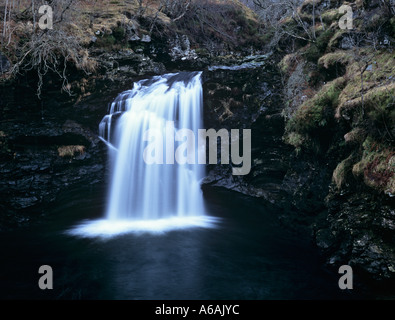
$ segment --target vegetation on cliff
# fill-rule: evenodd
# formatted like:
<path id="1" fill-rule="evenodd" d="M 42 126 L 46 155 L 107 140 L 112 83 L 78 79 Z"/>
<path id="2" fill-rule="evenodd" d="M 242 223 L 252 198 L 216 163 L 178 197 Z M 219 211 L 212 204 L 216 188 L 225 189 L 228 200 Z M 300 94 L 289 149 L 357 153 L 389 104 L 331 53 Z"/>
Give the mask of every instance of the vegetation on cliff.
<path id="1" fill-rule="evenodd" d="M 92 1 L 88 0 L 80 1 L 69 0 L 53 1 L 25 0 L 19 1 L 9 0 L 0 5 L 0 15 L 3 19 L 0 28 L 1 45 L 0 49 L 1 57 L 7 60 L 7 68 L 2 68 L 0 76 L 4 79 L 14 78 L 19 75 L 28 73 L 37 78 L 37 93 L 40 97 L 45 79 L 55 75 L 60 81 L 59 86 L 62 91 L 72 94 L 71 74 L 81 71 L 86 74 L 97 73 L 101 66 L 96 54 L 104 51 L 109 52 L 126 51 L 130 54 L 144 54 L 155 59 L 192 60 L 201 57 L 210 57 L 238 52 L 243 55 L 252 52 L 261 47 L 262 39 L 259 32 L 260 24 L 254 12 L 238 1 L 206 0 L 202 1 L 190 0 L 174 0 Z M 46 18 L 47 11 L 38 12 L 39 7 L 49 3 L 51 11 L 52 24 L 48 27 Z"/>
<path id="2" fill-rule="evenodd" d="M 286 123 L 284 141 L 294 147 L 298 155 L 295 161 L 317 162 L 332 173 L 325 185 L 330 184 L 325 194 L 316 196 L 327 205 L 322 220 L 315 221 L 313 233 L 316 243 L 324 252 L 328 265 L 349 264 L 368 278 L 384 282 L 395 278 L 394 223 L 393 199 L 395 192 L 395 56 L 394 46 L 395 8 L 389 1 L 352 1 L 341 3 L 336 1 L 308 0 L 295 6 L 292 15 L 279 22 L 280 30 L 287 35 L 273 44 L 281 59 L 278 66 L 283 76 L 284 89 L 283 96 L 286 103 L 283 113 Z M 340 28 L 339 21 L 344 13 L 338 12 L 341 4 L 350 6 L 352 13 L 352 28 Z"/>
<path id="3" fill-rule="evenodd" d="M 355 1 L 346 3 L 353 9 L 353 30 L 342 30 L 339 26 L 339 13 L 330 1 L 305 1 L 297 10 L 300 17 L 310 28 L 310 33 L 316 36 L 309 41 L 295 41 L 295 47 L 284 56 L 280 64 L 284 77 L 287 108 L 283 111 L 287 122 L 284 140 L 296 148 L 298 152 L 302 150 L 323 155 L 330 154 L 340 157 L 338 167 L 334 170 L 333 179 L 339 189 L 345 185 L 358 185 L 360 181 L 364 181 L 366 185 L 386 194 L 394 195 L 395 173 L 394 161 L 395 121 L 395 55 L 393 43 L 394 9 L 387 2 Z M 316 9 L 316 24 L 312 25 L 313 18 L 312 3 Z M 285 25 L 294 23 L 292 19 L 284 21 Z M 301 34 L 307 33 L 301 29 Z"/>

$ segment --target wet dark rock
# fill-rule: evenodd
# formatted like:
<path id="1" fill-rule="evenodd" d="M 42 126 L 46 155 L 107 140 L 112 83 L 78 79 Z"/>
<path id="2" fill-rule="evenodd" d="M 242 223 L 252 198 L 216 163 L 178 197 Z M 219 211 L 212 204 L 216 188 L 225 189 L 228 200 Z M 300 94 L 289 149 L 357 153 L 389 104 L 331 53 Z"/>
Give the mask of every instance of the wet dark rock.
<path id="1" fill-rule="evenodd" d="M 11 66 L 11 64 L 9 60 L 4 54 L 0 52 L 0 74 L 1 74 L 5 73 L 10 70 Z"/>
<path id="2" fill-rule="evenodd" d="M 316 232 L 315 237 L 316 242 L 317 246 L 323 250 L 327 251 L 331 249 L 333 246 L 335 242 L 334 236 L 333 235 L 329 229 L 321 229 Z"/>
<path id="3" fill-rule="evenodd" d="M 312 159 L 307 156 L 301 156 L 299 157 L 293 154 L 289 162 L 289 167 L 283 181 L 282 187 L 288 194 L 290 196 L 292 207 L 297 210 L 309 215 L 316 216 L 323 210 L 325 210 L 325 205 L 324 200 L 328 193 L 328 185 L 330 184 L 332 172 L 330 167 L 327 163 L 326 165 L 318 159 Z"/>
<path id="4" fill-rule="evenodd" d="M 84 108 L 77 108 L 56 92 L 56 98 L 49 96 L 43 96 L 43 107 L 36 109 L 29 104 L 24 103 L 25 95 L 15 96 L 9 88 L 2 88 L 1 95 L 7 105 L 15 106 L 8 111 L 0 125 L 0 129 L 10 151 L 3 154 L 0 164 L 0 191 L 1 195 L 0 204 L 0 230 L 17 227 L 39 221 L 43 211 L 58 200 L 63 192 L 82 188 L 89 185 L 99 185 L 103 182 L 105 173 L 104 166 L 106 159 L 106 150 L 99 141 L 97 131 L 99 121 L 97 113 L 89 111 L 93 109 L 106 111 L 106 103 L 96 104 L 95 100 L 82 100 L 81 104 L 87 103 Z M 59 156 L 58 147 L 77 145 L 84 146 L 85 152 L 68 158 Z M 28 109 L 22 110 L 15 107 L 19 105 L 26 105 Z"/>
<path id="5" fill-rule="evenodd" d="M 325 254 L 328 265 L 338 266 L 339 263 L 344 264 L 348 264 L 354 267 L 366 278 L 381 282 L 386 281 L 395 281 L 395 245 L 394 247 L 395 239 L 393 231 L 394 223 L 394 211 L 390 201 L 386 200 L 383 195 L 379 195 L 363 192 L 348 192 L 338 193 L 332 188 L 327 199 L 328 214 L 321 226 L 322 228 L 315 233 L 315 240 L 318 247 L 322 249 Z"/>
<path id="6" fill-rule="evenodd" d="M 142 76 L 149 77 L 149 76 L 162 74 L 166 72 L 165 66 L 160 62 L 152 60 L 148 55 L 144 54 L 144 49 L 139 53 L 135 50 L 135 51 L 127 49 L 116 52 L 108 52 L 100 53 L 100 51 L 97 52 L 98 56 L 97 58 L 102 69 L 100 77 L 96 81 L 96 88 L 92 88 L 92 91 L 97 88 L 97 83 L 102 83 L 104 88 L 103 89 L 109 88 L 113 90 L 117 87 L 120 88 L 128 86 L 131 87 L 134 79 Z"/>
<path id="7" fill-rule="evenodd" d="M 225 129 L 239 129 L 240 137 L 243 129 L 251 129 L 251 144 L 252 150 L 251 169 L 250 173 L 244 176 L 236 176 L 232 174 L 232 165 L 208 165 L 208 175 L 204 181 L 205 184 L 229 189 L 266 200 L 272 203 L 283 201 L 285 194 L 282 188 L 282 182 L 287 170 L 289 156 L 292 151 L 281 141 L 284 128 L 279 91 L 274 89 L 279 86 L 279 76 L 276 70 L 266 64 L 268 56 L 255 56 L 246 58 L 235 64 L 223 64 L 207 68 L 203 75 L 204 99 L 205 108 L 204 113 L 205 126 L 216 130 Z"/>
<path id="8" fill-rule="evenodd" d="M 189 38 L 185 35 L 181 35 L 181 36 L 176 35 L 176 37 L 172 39 L 169 39 L 169 54 L 173 62 L 174 61 L 180 60 L 182 61 L 191 60 L 195 60 L 199 57 L 198 56 L 195 50 L 191 49 L 191 46 Z"/>
<path id="9" fill-rule="evenodd" d="M 38 199 L 34 196 L 30 197 L 22 198 L 14 198 L 11 203 L 14 206 L 18 208 L 22 209 L 33 206 L 38 203 Z"/>

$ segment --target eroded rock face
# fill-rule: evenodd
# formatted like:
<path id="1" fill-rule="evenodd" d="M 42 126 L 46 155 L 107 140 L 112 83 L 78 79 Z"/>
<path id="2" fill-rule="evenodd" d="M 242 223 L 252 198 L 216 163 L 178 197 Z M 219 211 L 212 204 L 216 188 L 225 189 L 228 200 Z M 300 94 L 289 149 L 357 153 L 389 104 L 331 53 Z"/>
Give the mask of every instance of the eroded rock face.
<path id="1" fill-rule="evenodd" d="M 284 194 L 281 188 L 282 181 L 287 170 L 287 163 L 290 152 L 288 147 L 283 144 L 282 137 L 284 122 L 280 113 L 282 108 L 279 95 L 280 86 L 278 74 L 270 64 L 270 56 L 248 57 L 236 64 L 213 66 L 207 69 L 204 74 L 205 128 L 212 128 L 216 130 L 225 129 L 229 131 L 233 129 L 239 129 L 241 140 L 241 130 L 250 129 L 252 140 L 251 145 L 252 149 L 251 170 L 249 174 L 241 176 L 232 175 L 232 165 L 210 165 L 208 175 L 205 180 L 206 184 L 228 188 L 251 196 L 263 198 L 272 202 L 284 200 Z"/>
<path id="2" fill-rule="evenodd" d="M 10 106 L 3 110 L 6 121 L 1 124 L 2 142 L 6 148 L 2 154 L 0 188 L 5 196 L 1 203 L 3 209 L 2 222 L 10 226 L 15 226 L 26 223 L 45 212 L 46 206 L 57 201 L 58 197 L 68 189 L 78 188 L 82 185 L 87 186 L 105 184 L 105 164 L 107 157 L 106 150 L 97 137 L 98 124 L 107 111 L 107 105 L 120 92 L 132 87 L 134 81 L 156 74 L 168 72 L 162 63 L 155 61 L 143 54 L 137 54 L 128 49 L 117 53 L 96 52 L 99 58 L 101 71 L 93 77 L 78 78 L 70 84 L 77 97 L 71 98 L 59 95 L 55 90 L 46 88 L 42 101 L 27 98 L 34 97 L 34 88 L 19 95 L 4 87 L 5 105 Z M 220 65 L 204 70 L 205 128 L 224 129 L 252 129 L 252 162 L 251 172 L 245 176 L 233 176 L 231 166 L 214 165 L 209 167 L 209 173 L 206 179 L 207 184 L 220 186 L 274 202 L 278 199 L 283 199 L 281 184 L 286 171 L 289 149 L 282 143 L 283 121 L 280 114 L 282 106 L 278 94 L 279 88 L 279 79 L 276 72 L 270 65 L 268 56 L 254 56 L 242 60 L 234 58 L 226 60 L 226 65 Z M 61 153 L 59 147 L 65 150 L 83 150 L 83 152 Z M 196 62 L 205 65 L 207 61 Z"/>
<path id="3" fill-rule="evenodd" d="M 326 219 L 317 225 L 317 229 L 314 234 L 317 245 L 325 253 L 327 264 L 334 267 L 340 264 L 347 264 L 355 268 L 359 275 L 387 285 L 395 283 L 395 232 L 395 216 L 394 203 L 388 196 L 370 193 L 366 191 L 355 192 L 344 190 L 339 194 L 333 187 L 327 199 L 328 213 Z"/>
<path id="4" fill-rule="evenodd" d="M 86 194 L 86 198 L 94 195 L 88 193 L 94 190 L 100 190 L 104 181 L 105 171 L 106 151 L 97 137 L 96 118 L 89 101 L 78 106 L 62 101 L 61 95 L 53 96 L 47 96 L 42 102 L 42 107 L 38 108 L 34 103 L 34 96 L 30 97 L 32 103 L 28 104 L 23 100 L 27 97 L 15 95 L 10 88 L 2 88 L 2 98 L 4 120 L 0 124 L 1 137 L 0 188 L 1 196 L 0 207 L 1 211 L 0 220 L 0 231 L 32 223 L 45 216 L 49 206 L 56 202 L 59 196 L 73 190 L 80 189 L 79 194 Z M 101 109 L 105 112 L 106 104 L 98 104 L 95 111 Z M 59 152 L 63 149 L 80 150 L 67 153 Z"/>
<path id="5" fill-rule="evenodd" d="M 101 69 L 99 79 L 112 81 L 114 83 L 109 85 L 114 89 L 116 84 L 123 86 L 127 85 L 131 86 L 135 77 L 144 77 L 166 73 L 166 69 L 163 64 L 152 59 L 147 55 L 143 53 L 137 53 L 129 49 L 125 49 L 117 52 L 96 52 L 98 61 L 99 61 Z"/>

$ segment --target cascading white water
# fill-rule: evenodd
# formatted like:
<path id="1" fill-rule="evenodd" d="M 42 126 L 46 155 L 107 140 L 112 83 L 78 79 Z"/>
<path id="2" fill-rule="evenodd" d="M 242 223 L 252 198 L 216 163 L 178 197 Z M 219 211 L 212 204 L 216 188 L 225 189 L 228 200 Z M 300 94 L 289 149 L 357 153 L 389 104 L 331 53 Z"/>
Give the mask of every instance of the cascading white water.
<path id="1" fill-rule="evenodd" d="M 102 140 L 107 144 L 112 165 L 112 176 L 110 184 L 106 219 L 85 223 L 71 230 L 70 234 L 87 237 L 94 236 L 111 236 L 127 232 L 140 231 L 160 232 L 187 227 L 212 227 L 217 219 L 205 215 L 202 192 L 200 186 L 200 182 L 204 174 L 204 166 L 196 164 L 180 164 L 174 160 L 174 152 L 178 144 L 170 145 L 163 141 L 163 154 L 167 164 L 147 164 L 144 158 L 144 153 L 147 147 L 146 132 L 153 131 L 164 137 L 173 136 L 176 130 L 189 129 L 197 138 L 199 129 L 203 128 L 202 111 L 203 106 L 202 95 L 201 72 L 184 72 L 159 76 L 135 83 L 134 88 L 119 95 L 111 105 L 109 112 L 103 119 L 99 126 L 99 133 Z M 174 127 L 169 126 L 169 122 L 174 123 Z M 173 153 L 173 159 L 169 157 Z"/>
<path id="2" fill-rule="evenodd" d="M 201 73 L 180 73 L 154 77 L 153 79 L 141 81 L 135 84 L 133 89 L 123 93 L 112 103 L 109 114 L 105 117 L 100 125 L 100 136 L 114 147 L 109 149 L 114 163 L 107 212 L 108 219 L 115 220 L 124 219 L 145 220 L 202 215 L 204 211 L 202 194 L 199 183 L 203 176 L 202 165 L 160 164 L 146 164 L 143 157 L 144 151 L 147 145 L 143 138 L 145 133 L 149 130 L 155 130 L 165 136 L 169 128 L 165 125 L 170 121 L 174 121 L 177 129 L 190 129 L 197 135 L 198 129 L 202 128 L 202 96 Z M 174 150 L 163 150 L 164 155 L 168 151 L 174 154 Z"/>

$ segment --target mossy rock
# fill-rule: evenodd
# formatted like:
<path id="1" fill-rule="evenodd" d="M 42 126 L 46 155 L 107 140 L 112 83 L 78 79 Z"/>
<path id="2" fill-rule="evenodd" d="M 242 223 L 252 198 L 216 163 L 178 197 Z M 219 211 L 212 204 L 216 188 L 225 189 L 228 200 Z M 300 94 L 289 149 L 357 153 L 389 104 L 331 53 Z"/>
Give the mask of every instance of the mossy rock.
<path id="1" fill-rule="evenodd" d="M 345 77 L 349 79 L 345 87 L 339 97 L 339 104 L 336 113 L 336 118 L 344 117 L 348 120 L 353 119 L 353 114 L 358 110 L 359 116 L 352 121 L 360 121 L 363 113 L 368 114 L 369 119 L 374 122 L 381 121 L 384 117 L 391 127 L 395 121 L 394 103 L 395 77 L 395 56 L 393 52 L 389 51 L 375 51 L 365 48 L 357 52 L 350 52 L 352 59 L 348 60 L 347 68 Z M 330 64 L 334 57 L 340 53 L 335 52 L 333 55 L 324 56 L 321 60 L 322 64 Z M 345 61 L 349 58 L 345 56 L 337 58 Z M 363 83 L 363 101 L 361 92 Z M 361 81 L 361 69 L 363 72 Z M 364 107 L 362 111 L 362 100 Z"/>
<path id="2" fill-rule="evenodd" d="M 340 16 L 341 18 L 342 14 L 340 14 L 338 8 L 334 8 L 336 9 L 331 9 L 324 12 L 323 12 L 321 16 L 324 23 L 330 25 L 334 22 L 338 23 Z"/>
<path id="3" fill-rule="evenodd" d="M 330 50 L 334 50 L 338 48 L 339 48 L 341 40 L 342 40 L 344 35 L 346 32 L 345 30 L 339 29 L 332 35 L 332 36 L 329 41 L 328 44 L 327 48 Z"/>
<path id="4" fill-rule="evenodd" d="M 345 75 L 347 71 L 347 67 L 352 61 L 352 56 L 349 52 L 341 50 L 337 50 L 339 51 L 329 53 L 324 55 L 319 58 L 318 62 L 318 66 L 321 74 L 326 81 L 330 81 Z"/>
<path id="5" fill-rule="evenodd" d="M 341 63 L 339 64 L 348 65 L 351 61 L 352 63 L 352 55 L 347 51 L 342 50 L 338 50 L 338 51 L 326 54 L 319 59 L 318 62 L 319 66 L 320 66 L 326 69 L 330 69 L 334 67 L 336 63 L 337 64 Z"/>
<path id="6" fill-rule="evenodd" d="M 385 125 L 391 129 L 395 124 L 395 83 L 390 83 L 392 84 L 372 88 L 363 94 L 363 100 L 358 87 L 354 90 L 360 95 L 356 98 L 352 99 L 347 99 L 347 96 L 343 91 L 340 97 L 340 102 L 335 115 L 336 118 L 345 117 L 346 113 L 349 119 L 351 113 L 360 112 L 358 113 L 364 112 L 370 121 L 379 125 L 385 120 Z M 360 86 L 360 82 L 355 86 Z M 350 91 L 350 88 L 346 89 Z"/>
<path id="7" fill-rule="evenodd" d="M 290 132 L 284 136 L 284 142 L 288 144 L 293 146 L 296 150 L 297 154 L 298 153 L 300 152 L 303 145 L 305 145 L 306 139 L 307 138 L 303 135 L 295 132 Z"/>
<path id="8" fill-rule="evenodd" d="M 333 36 L 334 32 L 334 30 L 330 29 L 328 29 L 319 34 L 316 40 L 308 45 L 304 52 L 305 59 L 310 62 L 312 62 L 316 63 L 320 57 L 324 54 L 330 40 Z"/>
<path id="9" fill-rule="evenodd" d="M 367 132 L 362 128 L 356 127 L 358 128 L 355 128 L 351 131 L 347 133 L 344 137 L 345 142 L 348 144 L 356 144 L 360 145 L 365 140 Z"/>
<path id="10" fill-rule="evenodd" d="M 339 191 L 340 190 L 346 185 L 346 184 L 349 180 L 351 174 L 353 170 L 354 160 L 354 156 L 352 155 L 346 159 L 339 163 L 333 173 L 332 179 Z"/>
<path id="11" fill-rule="evenodd" d="M 291 54 L 289 54 L 285 55 L 278 65 L 281 71 L 285 74 L 290 74 L 295 67 L 296 63 L 297 63 L 299 58 L 297 54 L 293 53 Z"/>
<path id="12" fill-rule="evenodd" d="M 365 165 L 363 161 L 360 161 L 353 166 L 352 170 L 353 176 L 357 179 L 363 179 L 364 172 L 365 168 Z"/>
<path id="13" fill-rule="evenodd" d="M 338 103 L 338 98 L 346 82 L 345 78 L 339 78 L 324 86 L 314 97 L 308 100 L 300 106 L 293 117 L 288 122 L 286 126 L 288 131 L 290 132 L 294 131 L 300 133 L 310 133 L 315 129 L 319 127 L 325 127 L 333 117 L 333 112 Z"/>
<path id="14" fill-rule="evenodd" d="M 391 146 L 376 141 L 369 135 L 363 144 L 364 151 L 361 160 L 353 166 L 352 172 L 355 177 L 363 177 L 363 180 L 366 185 L 379 191 L 394 195 L 395 193 L 395 149 Z"/>
<path id="15" fill-rule="evenodd" d="M 317 62 L 320 57 L 321 57 L 322 53 L 319 49 L 315 44 L 310 44 L 306 50 L 305 49 L 304 55 L 305 59 L 310 62 Z"/>
<path id="16" fill-rule="evenodd" d="M 106 48 L 110 48 L 115 45 L 116 41 L 116 38 L 112 35 L 105 35 L 101 37 L 98 37 L 95 43 L 95 46 L 98 47 Z"/>

